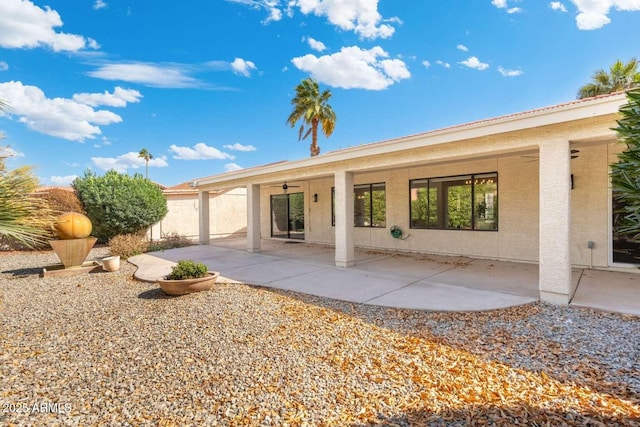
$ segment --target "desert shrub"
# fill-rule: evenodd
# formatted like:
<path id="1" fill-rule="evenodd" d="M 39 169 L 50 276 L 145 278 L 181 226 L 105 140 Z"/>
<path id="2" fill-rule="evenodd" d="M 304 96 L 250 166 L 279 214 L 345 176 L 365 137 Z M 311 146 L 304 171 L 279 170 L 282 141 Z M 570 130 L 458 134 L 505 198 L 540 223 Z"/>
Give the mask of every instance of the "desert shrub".
<path id="1" fill-rule="evenodd" d="M 148 243 L 144 234 L 138 233 L 118 235 L 111 238 L 108 243 L 109 244 L 110 254 L 113 256 L 119 256 L 124 259 L 137 255 L 139 255 L 147 251 L 147 247 Z"/>
<path id="2" fill-rule="evenodd" d="M 97 237 L 99 242 L 105 242 L 117 235 L 137 233 L 160 221 L 168 212 L 166 200 L 160 188 L 151 181 L 138 174 L 131 176 L 110 170 L 103 176 L 98 176 L 90 171 L 85 172 L 84 176 L 75 179 L 72 184 L 85 210 L 93 225 L 93 235 Z"/>
<path id="3" fill-rule="evenodd" d="M 75 212 L 85 214 L 85 211 L 75 192 L 75 191 L 59 188 L 51 188 L 42 194 L 42 196 L 48 203 L 50 208 L 54 211 L 63 213 L 64 212 Z"/>
<path id="4" fill-rule="evenodd" d="M 7 170 L 2 159 L 0 159 L 0 246 L 4 249 L 40 249 L 48 246 L 48 242 L 53 236 L 51 228 L 54 216 L 48 205 L 42 198 L 34 196 L 34 192 L 38 184 L 37 178 L 29 166 L 25 166 L 11 170 Z"/>
<path id="5" fill-rule="evenodd" d="M 193 245 L 193 242 L 185 236 L 173 232 L 166 235 L 159 241 L 150 242 L 147 249 L 149 252 L 166 250 L 168 249 L 179 248 Z"/>
<path id="6" fill-rule="evenodd" d="M 176 266 L 172 267 L 172 271 L 166 278 L 170 280 L 178 280 L 199 278 L 207 276 L 208 268 L 206 265 L 189 260 L 179 260 Z"/>

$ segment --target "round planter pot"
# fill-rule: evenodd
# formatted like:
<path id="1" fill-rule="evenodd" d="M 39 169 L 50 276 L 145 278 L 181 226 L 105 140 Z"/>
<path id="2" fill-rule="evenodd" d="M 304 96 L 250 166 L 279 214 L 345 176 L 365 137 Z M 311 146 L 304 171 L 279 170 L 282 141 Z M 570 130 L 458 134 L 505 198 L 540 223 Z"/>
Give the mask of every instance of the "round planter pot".
<path id="1" fill-rule="evenodd" d="M 161 289 L 167 294 L 177 296 L 197 292 L 210 290 L 216 282 L 220 272 L 213 272 L 209 271 L 207 276 L 201 278 L 176 280 L 158 279 L 157 281 Z"/>
<path id="2" fill-rule="evenodd" d="M 119 270 L 120 266 L 120 256 L 111 256 L 102 259 L 102 266 L 105 271 L 111 272 Z"/>

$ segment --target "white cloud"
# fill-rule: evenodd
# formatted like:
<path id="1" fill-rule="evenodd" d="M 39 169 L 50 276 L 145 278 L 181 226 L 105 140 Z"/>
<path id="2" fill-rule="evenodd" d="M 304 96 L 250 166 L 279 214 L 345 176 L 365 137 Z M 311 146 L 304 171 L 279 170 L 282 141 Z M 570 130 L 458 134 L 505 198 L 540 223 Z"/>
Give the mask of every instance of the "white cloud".
<path id="1" fill-rule="evenodd" d="M 317 16 L 323 17 L 327 17 L 330 23 L 344 30 L 353 31 L 361 37 L 369 39 L 382 38 L 390 38 L 396 30 L 392 26 L 385 24 L 381 24 L 382 18 L 378 11 L 378 0 L 362 0 L 354 1 L 332 0 L 297 0 L 295 4 L 299 7 L 301 12 L 306 15 L 312 13 Z"/>
<path id="2" fill-rule="evenodd" d="M 507 0 L 492 0 L 491 4 L 500 9 L 506 9 L 506 12 L 510 14 L 523 12 L 521 11 L 523 10 L 519 7 L 513 7 L 509 8 Z M 518 1 L 520 0 L 515 0 Z"/>
<path id="3" fill-rule="evenodd" d="M 107 7 L 107 3 L 102 0 L 97 0 L 94 2 L 93 9 L 96 10 L 102 9 Z"/>
<path id="4" fill-rule="evenodd" d="M 227 172 L 235 171 L 245 169 L 239 165 L 235 163 L 229 163 L 224 165 L 224 170 Z"/>
<path id="5" fill-rule="evenodd" d="M 224 145 L 223 148 L 234 151 L 239 151 L 243 152 L 256 151 L 256 148 L 252 145 L 243 145 L 239 143 L 236 143 L 232 145 Z"/>
<path id="6" fill-rule="evenodd" d="M 488 68 L 489 68 L 489 64 L 480 62 L 478 58 L 474 56 L 472 56 L 467 59 L 467 60 L 459 62 L 459 64 L 461 64 L 469 68 L 480 70 L 484 70 Z"/>
<path id="7" fill-rule="evenodd" d="M 130 152 L 117 157 L 91 157 L 92 162 L 99 168 L 105 170 L 113 169 L 119 172 L 123 173 L 130 169 L 146 168 L 146 160 L 138 156 L 138 152 Z M 156 157 L 149 160 L 148 167 L 165 167 L 169 165 L 166 161 L 166 156 Z"/>
<path id="8" fill-rule="evenodd" d="M 247 61 L 241 58 L 235 58 L 233 62 L 231 62 L 231 67 L 234 73 L 247 77 L 249 77 L 251 73 L 251 70 L 255 70 L 257 69 L 254 63 L 250 61 Z"/>
<path id="9" fill-rule="evenodd" d="M 429 61 L 428 60 L 424 60 L 423 62 L 422 60 L 422 65 L 426 67 L 426 68 L 430 68 L 431 65 Z"/>
<path id="10" fill-rule="evenodd" d="M 373 90 L 381 90 L 401 80 L 411 76 L 404 62 L 398 59 L 383 59 L 389 56 L 381 47 L 377 46 L 367 51 L 356 46 L 351 47 L 343 47 L 339 53 L 317 57 L 311 54 L 292 59 L 292 63 L 299 69 L 309 73 L 318 80 L 329 85 L 348 89 L 353 88 L 359 88 Z"/>
<path id="11" fill-rule="evenodd" d="M 327 49 L 325 45 L 320 41 L 318 41 L 308 36 L 307 41 L 308 43 L 311 48 L 316 51 L 321 52 Z"/>
<path id="12" fill-rule="evenodd" d="M 24 153 L 15 150 L 8 146 L 0 146 L 0 158 L 13 157 L 25 157 Z"/>
<path id="13" fill-rule="evenodd" d="M 460 44 L 459 43 L 456 47 L 456 49 L 460 50 L 464 52 L 468 52 L 469 49 L 464 45 Z"/>
<path id="14" fill-rule="evenodd" d="M 165 64 L 138 62 L 126 62 L 122 63 L 109 63 L 100 65 L 96 70 L 88 73 L 89 76 L 106 80 L 115 81 L 123 81 L 141 84 L 148 86 L 166 88 L 191 88 L 204 86 L 202 82 L 190 76 L 189 73 L 193 71 L 191 67 L 181 64 Z"/>
<path id="15" fill-rule="evenodd" d="M 75 94 L 73 97 L 74 100 L 94 107 L 96 106 L 103 105 L 113 107 L 125 107 L 129 103 L 135 103 L 140 102 L 141 94 L 136 90 L 128 89 L 124 89 L 120 87 L 115 87 L 114 92 L 110 94 L 107 90 L 103 93 L 85 93 Z"/>
<path id="16" fill-rule="evenodd" d="M 235 156 L 223 152 L 214 147 L 210 147 L 203 143 L 197 143 L 193 148 L 187 147 L 181 147 L 174 144 L 170 146 L 169 151 L 174 152 L 173 158 L 181 160 L 194 160 L 217 159 L 227 159 L 234 160 Z"/>
<path id="17" fill-rule="evenodd" d="M 581 30 L 591 30 L 598 29 L 612 22 L 608 16 L 611 8 L 614 8 L 619 11 L 640 11 L 640 1 L 636 0 L 571 0 L 577 8 L 579 13 L 576 17 L 577 27 Z"/>
<path id="18" fill-rule="evenodd" d="M 256 10 L 263 9 L 268 12 L 268 17 L 262 22 L 266 24 L 273 21 L 277 22 L 281 20 L 283 13 L 279 6 L 279 0 L 225 0 L 234 3 L 242 4 Z M 291 13 L 288 10 L 287 14 Z"/>
<path id="19" fill-rule="evenodd" d="M 94 40 L 78 35 L 56 32 L 56 28 L 64 25 L 58 12 L 45 5 L 44 10 L 28 0 L 1 0 L 0 5 L 0 47 L 9 48 L 33 48 L 45 46 L 57 51 L 78 51 L 89 47 L 94 48 L 98 45 Z"/>
<path id="20" fill-rule="evenodd" d="M 47 98 L 44 92 L 39 87 L 23 85 L 20 81 L 0 82 L 0 99 L 4 99 L 11 105 L 11 109 L 0 113 L 0 115 L 19 116 L 19 122 L 26 124 L 30 128 L 41 133 L 69 140 L 81 142 L 88 138 L 92 139 L 101 134 L 101 128 L 97 125 L 107 125 L 121 122 L 122 118 L 113 112 L 105 110 L 95 110 L 90 106 L 72 99 L 62 98 Z"/>
<path id="21" fill-rule="evenodd" d="M 436 63 L 437 64 L 445 68 L 450 68 L 451 65 L 448 63 L 441 60 L 437 60 Z"/>
<path id="22" fill-rule="evenodd" d="M 523 71 L 519 70 L 516 70 L 506 69 L 500 66 L 499 65 L 498 70 L 498 71 L 502 76 L 507 77 L 514 77 L 519 76 L 523 74 Z"/>
<path id="23" fill-rule="evenodd" d="M 549 3 L 550 7 L 552 10 L 556 10 L 562 12 L 567 12 L 567 10 L 563 3 L 562 3 L 558 1 L 554 1 Z"/>
<path id="24" fill-rule="evenodd" d="M 78 175 L 68 175 L 66 176 L 51 176 L 49 179 L 49 183 L 50 181 L 53 185 L 60 186 L 69 186 L 77 177 L 78 179 Z"/>
<path id="25" fill-rule="evenodd" d="M 384 22 L 401 24 L 401 20 L 397 17 L 383 18 L 378 11 L 378 0 L 359 0 L 355 1 L 335 0 L 292 0 L 287 2 L 286 6 L 281 6 L 279 0 L 226 0 L 230 2 L 244 5 L 253 9 L 266 10 L 269 15 L 265 23 L 281 20 L 284 12 L 289 17 L 293 15 L 293 11 L 296 6 L 304 15 L 312 14 L 319 17 L 326 17 L 330 23 L 343 30 L 356 32 L 361 38 L 371 39 L 391 37 L 396 29 Z"/>
<path id="26" fill-rule="evenodd" d="M 8 63 L 1 61 L 0 62 L 0 72 L 2 71 L 6 71 L 10 68 L 9 67 Z"/>

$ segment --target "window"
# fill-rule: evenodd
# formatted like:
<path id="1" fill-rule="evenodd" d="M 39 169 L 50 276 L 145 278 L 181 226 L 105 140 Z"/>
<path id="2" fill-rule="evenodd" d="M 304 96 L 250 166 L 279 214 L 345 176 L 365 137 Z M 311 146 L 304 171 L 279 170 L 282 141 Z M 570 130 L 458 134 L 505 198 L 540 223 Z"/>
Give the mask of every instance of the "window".
<path id="1" fill-rule="evenodd" d="M 489 173 L 450 177 L 410 180 L 410 224 L 412 228 L 456 229 L 475 230 L 487 230 L 494 231 L 498 229 L 497 191 L 498 180 L 497 173 Z"/>
<path id="2" fill-rule="evenodd" d="M 382 228 L 386 227 L 386 196 L 385 183 L 358 185 L 354 186 L 354 225 L 357 227 L 378 227 Z M 332 225 L 335 225 L 335 188 L 332 188 L 332 202 L 331 206 L 332 210 Z"/>

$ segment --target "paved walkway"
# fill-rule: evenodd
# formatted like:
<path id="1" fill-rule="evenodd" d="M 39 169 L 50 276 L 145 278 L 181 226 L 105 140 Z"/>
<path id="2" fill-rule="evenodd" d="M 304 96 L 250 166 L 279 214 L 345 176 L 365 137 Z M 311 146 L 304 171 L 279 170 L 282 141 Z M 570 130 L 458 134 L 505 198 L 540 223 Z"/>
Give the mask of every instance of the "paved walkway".
<path id="1" fill-rule="evenodd" d="M 442 311 L 475 311 L 495 309 L 531 303 L 539 299 L 537 265 L 532 264 L 430 255 L 414 255 L 362 250 L 356 250 L 356 265 L 348 269 L 334 266 L 334 247 L 294 242 L 263 241 L 261 253 L 249 253 L 244 250 L 246 243 L 244 239 L 216 241 L 209 245 L 199 245 L 132 257 L 128 260 L 139 267 L 134 276 L 139 279 L 152 282 L 170 272 L 172 266 L 180 259 L 190 259 L 204 263 L 212 270 L 221 272 L 221 280 L 277 288 L 360 303 L 403 308 Z M 574 269 L 573 277 L 578 283 L 578 289 L 571 304 L 630 314 L 640 315 L 640 274 Z"/>

